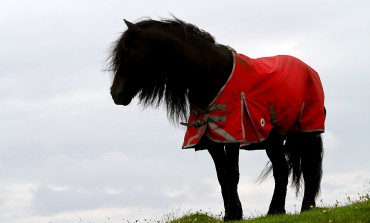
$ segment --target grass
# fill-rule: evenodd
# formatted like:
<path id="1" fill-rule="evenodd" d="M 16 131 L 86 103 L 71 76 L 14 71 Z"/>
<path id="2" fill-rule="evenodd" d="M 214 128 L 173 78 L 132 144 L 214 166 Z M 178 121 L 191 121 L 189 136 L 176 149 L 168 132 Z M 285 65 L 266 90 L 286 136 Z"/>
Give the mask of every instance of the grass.
<path id="1" fill-rule="evenodd" d="M 369 194 L 361 195 L 353 201 L 351 197 L 347 196 L 345 203 L 339 202 L 337 200 L 336 204 L 331 207 L 312 208 L 312 209 L 301 214 L 292 214 L 268 216 L 263 216 L 251 219 L 244 219 L 240 221 L 234 221 L 240 223 L 287 223 L 291 222 L 306 223 L 370 223 L 370 202 Z M 212 223 L 223 222 L 220 216 L 215 216 L 200 211 L 195 213 L 186 215 L 178 219 L 172 220 L 166 222 L 173 223 Z"/>

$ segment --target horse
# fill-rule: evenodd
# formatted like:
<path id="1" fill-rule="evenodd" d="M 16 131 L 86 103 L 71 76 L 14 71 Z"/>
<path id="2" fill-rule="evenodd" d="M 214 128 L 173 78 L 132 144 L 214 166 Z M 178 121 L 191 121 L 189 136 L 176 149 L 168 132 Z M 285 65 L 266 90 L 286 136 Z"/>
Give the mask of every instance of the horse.
<path id="1" fill-rule="evenodd" d="M 238 220 L 243 219 L 243 208 L 238 194 L 239 172 L 239 153 L 240 149 L 251 150 L 261 149 L 266 151 L 269 161 L 259 177 L 262 181 L 272 172 L 275 184 L 273 194 L 267 214 L 286 214 L 285 203 L 289 179 L 291 175 L 291 186 L 296 189 L 296 196 L 304 188 L 301 212 L 316 206 L 315 201 L 319 193 L 322 175 L 323 146 L 322 137 L 326 113 L 323 88 L 317 72 L 300 60 L 292 56 L 284 55 L 259 58 L 251 58 L 238 52 L 229 46 L 215 42 L 214 36 L 195 25 L 174 17 L 173 18 L 156 20 L 146 18 L 134 23 L 124 20 L 127 28 L 117 40 L 113 41 L 107 59 L 108 70 L 113 74 L 110 93 L 115 104 L 126 106 L 130 104 L 133 98 L 137 98 L 139 104 L 146 108 L 150 106 L 157 108 L 162 105 L 166 110 L 168 120 L 174 124 L 181 124 L 186 126 L 183 149 L 207 150 L 213 159 L 223 200 L 224 212 L 223 221 Z"/>

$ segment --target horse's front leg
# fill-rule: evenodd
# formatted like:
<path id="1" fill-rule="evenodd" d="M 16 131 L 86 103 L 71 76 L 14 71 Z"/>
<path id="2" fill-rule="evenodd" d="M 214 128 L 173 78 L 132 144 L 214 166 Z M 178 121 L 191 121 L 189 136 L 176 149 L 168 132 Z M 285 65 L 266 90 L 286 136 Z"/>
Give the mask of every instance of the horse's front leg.
<path id="1" fill-rule="evenodd" d="M 285 204 L 287 189 L 288 180 L 289 174 L 289 170 L 287 162 L 285 157 L 284 146 L 283 144 L 285 137 L 271 135 L 268 140 L 267 145 L 266 152 L 272 164 L 273 170 L 273 174 L 275 182 L 275 186 L 273 196 L 270 205 L 269 209 L 268 214 L 281 214 L 286 213 L 285 208 Z"/>
<path id="2" fill-rule="evenodd" d="M 225 212 L 224 221 L 233 220 L 240 220 L 242 217 L 242 209 L 237 190 L 237 186 L 239 181 L 239 167 L 238 163 L 239 157 L 239 146 L 236 144 L 228 144 L 225 149 L 223 144 L 215 144 L 212 148 L 208 150 L 214 161 L 216 169 L 218 180 L 220 184 L 224 203 Z"/>
<path id="3" fill-rule="evenodd" d="M 240 176 L 239 169 L 239 144 L 225 144 L 226 160 L 226 171 L 227 175 L 226 177 L 228 184 L 229 201 L 228 206 L 228 215 L 226 220 L 241 220 L 243 216 L 242 206 L 239 198 L 238 191 L 238 185 Z"/>
<path id="4" fill-rule="evenodd" d="M 223 199 L 224 204 L 225 216 L 228 215 L 228 206 L 229 200 L 228 185 L 227 181 L 226 164 L 226 155 L 223 144 L 215 144 L 209 149 L 208 150 L 214 162 L 216 170 L 218 180 L 221 187 L 221 191 Z"/>

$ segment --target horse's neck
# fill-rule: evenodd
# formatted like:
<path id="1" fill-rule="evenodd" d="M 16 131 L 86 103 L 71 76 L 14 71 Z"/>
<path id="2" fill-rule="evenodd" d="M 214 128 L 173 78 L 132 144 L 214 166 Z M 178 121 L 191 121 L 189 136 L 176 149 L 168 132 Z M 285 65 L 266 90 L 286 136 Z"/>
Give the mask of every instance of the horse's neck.
<path id="1" fill-rule="evenodd" d="M 233 57 L 231 52 L 224 47 L 220 46 L 215 46 L 214 48 L 208 51 L 198 52 L 201 54 L 203 53 L 204 55 L 200 55 L 201 61 L 193 61 L 200 65 L 194 71 L 189 74 L 192 82 L 189 86 L 189 100 L 190 104 L 202 109 L 206 108 L 212 101 L 216 96 L 224 85 L 228 79 L 232 69 L 233 63 Z"/>
<path id="2" fill-rule="evenodd" d="M 158 66 L 166 72 L 169 78 L 173 78 L 171 82 L 177 83 L 179 87 L 188 90 L 188 98 L 190 104 L 201 109 L 206 108 L 212 101 L 226 82 L 231 72 L 233 64 L 233 58 L 232 53 L 227 47 L 220 45 L 203 42 L 196 43 L 199 45 L 185 41 L 179 41 L 175 38 L 171 39 L 162 38 L 157 38 L 162 42 L 153 46 L 154 51 L 158 54 L 157 60 L 160 65 Z M 172 75 L 176 73 L 176 77 Z M 173 41 L 175 39 L 178 41 Z"/>

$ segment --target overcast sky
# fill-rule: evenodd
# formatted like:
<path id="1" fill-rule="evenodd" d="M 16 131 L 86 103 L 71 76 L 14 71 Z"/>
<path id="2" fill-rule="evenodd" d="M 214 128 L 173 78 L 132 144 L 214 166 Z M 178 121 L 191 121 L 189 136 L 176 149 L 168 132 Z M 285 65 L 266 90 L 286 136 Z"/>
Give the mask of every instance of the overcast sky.
<path id="1" fill-rule="evenodd" d="M 236 1 L 192 0 L 181 1 L 85 0 L 1 0 L 0 8 L 0 223 L 11 223 L 122 222 L 126 220 L 144 218 L 156 219 L 167 213 L 181 214 L 189 211 L 204 210 L 218 215 L 223 209 L 222 199 L 212 160 L 206 151 L 181 150 L 185 128 L 173 126 L 167 119 L 163 109 L 141 109 L 135 100 L 129 107 L 118 106 L 113 103 L 109 93 L 111 81 L 109 73 L 103 71 L 110 44 L 126 29 L 123 18 L 134 22 L 143 17 L 168 18 L 172 14 L 211 33 L 219 43 L 230 45 L 239 52 L 254 58 L 282 54 L 288 54 L 298 57 L 319 72 L 324 86 L 328 114 L 324 139 L 325 152 L 322 188 L 319 204 L 334 204 L 336 200 L 343 201 L 347 195 L 360 193 L 369 190 L 370 180 L 369 144 L 370 108 L 370 57 L 370 2 L 366 0 L 299 1 L 287 0 Z M 259 185 L 255 181 L 268 160 L 264 151 L 242 151 L 240 155 L 240 169 L 241 177 L 239 189 L 245 216 L 253 216 L 266 213 L 273 190 L 273 182 L 271 178 Z M 300 209 L 302 196 L 296 198 L 290 189 L 287 201 L 287 211 L 293 212 Z"/>

